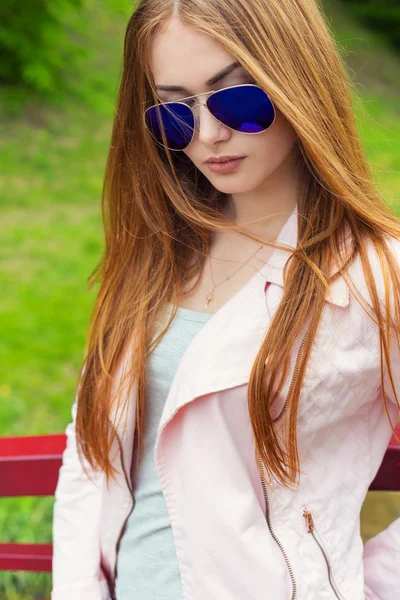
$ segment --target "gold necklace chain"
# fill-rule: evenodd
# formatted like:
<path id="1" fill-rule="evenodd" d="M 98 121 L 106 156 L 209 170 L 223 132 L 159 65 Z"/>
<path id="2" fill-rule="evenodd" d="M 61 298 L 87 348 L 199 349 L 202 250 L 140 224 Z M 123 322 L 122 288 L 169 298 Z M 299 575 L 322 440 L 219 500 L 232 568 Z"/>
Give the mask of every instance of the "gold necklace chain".
<path id="1" fill-rule="evenodd" d="M 208 308 L 208 304 L 212 301 L 213 297 L 213 293 L 215 288 L 222 283 L 223 283 L 229 279 L 248 263 L 265 245 L 264 243 L 256 250 L 254 254 L 249 257 L 239 268 L 232 274 L 224 279 L 220 283 L 215 284 L 213 277 L 211 263 L 211 256 L 210 259 L 210 269 L 211 277 L 213 282 L 213 286 L 208 295 L 205 296 L 206 301 L 205 308 Z M 231 196 L 230 201 L 232 211 L 236 219 L 236 212 L 233 204 Z"/>
<path id="2" fill-rule="evenodd" d="M 258 252 L 264 247 L 264 243 L 256 250 L 254 254 L 249 257 L 239 268 L 232 274 L 228 277 L 227 277 L 220 282 L 216 284 L 215 283 L 213 278 L 211 264 L 211 259 L 210 262 L 210 269 L 211 277 L 213 282 L 213 286 L 209 293 L 206 297 L 205 296 L 206 300 L 205 308 L 208 308 L 208 305 L 213 298 L 213 293 L 215 288 L 222 283 L 228 280 L 229 279 L 248 263 L 255 255 Z"/>

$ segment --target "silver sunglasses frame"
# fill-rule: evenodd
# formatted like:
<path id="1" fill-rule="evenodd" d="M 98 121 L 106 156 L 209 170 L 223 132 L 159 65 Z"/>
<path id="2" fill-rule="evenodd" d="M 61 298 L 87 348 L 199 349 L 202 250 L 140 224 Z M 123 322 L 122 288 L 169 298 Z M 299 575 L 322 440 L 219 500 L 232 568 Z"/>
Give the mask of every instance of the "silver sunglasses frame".
<path id="1" fill-rule="evenodd" d="M 274 124 L 276 117 L 276 110 L 272 101 L 266 92 L 259 85 L 248 83 L 241 84 L 230 86 L 216 90 L 212 90 L 207 92 L 182 98 L 176 101 L 160 102 L 149 107 L 143 113 L 145 127 L 148 131 L 155 142 L 163 148 L 167 148 L 174 152 L 182 152 L 188 147 L 193 140 L 198 126 L 199 117 L 194 112 L 193 108 L 197 106 L 205 106 L 209 111 L 213 118 L 224 126 L 238 133 L 241 133 L 245 135 L 257 135 L 266 131 Z M 234 88 L 242 87 L 247 86 L 257 87 L 262 90 L 267 96 L 272 105 L 274 116 L 273 120 L 267 128 L 259 132 L 241 132 L 226 125 L 217 119 L 208 108 L 207 103 L 198 103 L 192 106 L 190 106 L 182 101 L 209 94 L 207 100 L 215 93 Z M 194 124 L 193 133 L 189 143 L 182 149 L 172 149 L 162 143 L 156 138 L 148 127 L 146 121 L 146 113 L 150 110 L 159 106 L 164 106 L 170 104 L 182 104 L 192 111 L 194 120 Z"/>

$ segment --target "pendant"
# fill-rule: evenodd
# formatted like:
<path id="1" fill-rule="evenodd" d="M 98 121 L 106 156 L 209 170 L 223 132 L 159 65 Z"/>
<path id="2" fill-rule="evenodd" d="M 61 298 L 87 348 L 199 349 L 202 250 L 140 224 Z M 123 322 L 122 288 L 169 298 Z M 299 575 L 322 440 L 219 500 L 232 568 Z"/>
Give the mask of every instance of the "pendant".
<path id="1" fill-rule="evenodd" d="M 205 305 L 205 308 L 209 308 L 208 307 L 209 302 L 213 299 L 213 293 L 215 287 L 216 287 L 214 284 L 210 292 L 206 298 L 207 301 Z"/>

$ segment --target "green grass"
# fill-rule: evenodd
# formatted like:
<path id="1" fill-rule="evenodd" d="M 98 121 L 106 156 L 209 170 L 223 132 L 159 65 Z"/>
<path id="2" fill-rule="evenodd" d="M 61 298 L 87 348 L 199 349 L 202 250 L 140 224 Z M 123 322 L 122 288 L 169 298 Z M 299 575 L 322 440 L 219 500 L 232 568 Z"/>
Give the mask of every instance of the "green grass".
<path id="1" fill-rule="evenodd" d="M 0 207 L 2 218 L 0 265 L 0 313 L 2 335 L 0 339 L 0 435 L 21 435 L 63 432 L 70 419 L 76 376 L 82 359 L 86 327 L 96 291 L 87 292 L 87 279 L 101 256 L 103 245 L 100 203 L 103 176 L 111 130 L 111 124 L 122 57 L 123 36 L 130 8 L 129 0 L 118 0 L 98 2 L 91 0 L 87 14 L 88 28 L 86 43 L 91 52 L 76 72 L 68 76 L 68 91 L 54 97 L 51 105 L 44 106 L 32 95 L 24 105 L 20 91 L 0 90 L 0 164 Z M 53 498 L 1 499 L 0 506 L 0 541 L 50 542 Z M 50 597 L 51 574 L 7 573 L 0 573 L 0 600 L 23 600 Z"/>
<path id="2" fill-rule="evenodd" d="M 26 98 L 21 91 L 0 89 L 0 208 L 2 216 L 2 234 L 0 242 L 0 323 L 2 335 L 0 339 L 0 435 L 20 435 L 63 432 L 69 420 L 77 373 L 82 359 L 86 327 L 96 291 L 87 292 L 87 279 L 101 256 L 103 245 L 100 205 L 101 190 L 122 55 L 123 36 L 130 5 L 129 0 L 97 1 L 91 0 L 87 15 L 88 31 L 79 42 L 91 49 L 91 53 L 74 72 L 68 75 L 68 88 L 55 96 L 51 105 L 44 105 L 34 96 Z M 325 3 L 339 42 L 346 50 L 346 58 L 363 103 L 355 106 L 360 132 L 377 182 L 385 199 L 400 211 L 400 111 L 396 103 L 400 89 L 400 58 L 386 48 L 378 38 L 346 16 L 343 6 L 336 0 Z M 0 541 L 50 542 L 53 498 L 21 498 L 0 501 Z M 50 597 L 50 574 L 0 573 L 0 600 L 23 600 Z M 362 519 L 365 540 L 398 516 L 398 494 L 369 493 L 363 509 Z"/>
<path id="3" fill-rule="evenodd" d="M 87 293 L 86 281 L 100 257 L 103 245 L 100 205 L 101 192 L 122 52 L 123 34 L 128 14 L 119 0 L 120 10 L 107 8 L 107 4 L 92 1 L 86 18 L 92 23 L 87 43 L 91 45 L 93 54 L 75 75 L 77 80 L 69 83 L 72 90 L 76 86 L 76 96 L 71 98 L 57 98 L 57 103 L 48 108 L 28 106 L 18 118 L 10 119 L 0 130 L 0 204 L 2 212 L 2 224 L 0 281 L 3 292 L 0 298 L 0 312 L 2 316 L 0 346 L 0 394 L 5 399 L 0 405 L 0 434 L 17 435 L 28 431 L 34 434 L 60 430 L 69 417 L 68 410 L 78 368 L 82 357 L 85 331 L 95 292 Z"/>

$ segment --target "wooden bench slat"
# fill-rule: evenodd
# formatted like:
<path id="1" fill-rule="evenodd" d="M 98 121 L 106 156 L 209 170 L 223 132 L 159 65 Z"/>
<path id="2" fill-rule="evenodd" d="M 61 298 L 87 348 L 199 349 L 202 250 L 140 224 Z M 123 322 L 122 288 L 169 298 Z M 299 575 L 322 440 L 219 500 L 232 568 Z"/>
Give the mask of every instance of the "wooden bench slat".
<path id="1" fill-rule="evenodd" d="M 391 446 L 386 453 L 384 459 L 376 476 L 369 488 L 370 491 L 400 491 L 400 446 Z"/>
<path id="2" fill-rule="evenodd" d="M 11 543 L 0 543 L 0 571 L 16 571 L 39 572 L 51 572 L 52 568 L 52 544 L 33 544 Z"/>
<path id="3" fill-rule="evenodd" d="M 57 483 L 60 468 L 62 464 L 62 456 L 35 456 L 20 457 L 9 457 L 0 461 L 0 497 L 44 496 L 49 496 L 54 495 Z"/>
<path id="4" fill-rule="evenodd" d="M 66 438 L 65 434 L 0 438 L 0 496 L 5 497 L 34 496 L 49 496 L 54 495 L 62 462 L 62 456 L 66 443 Z M 0 543 L 0 572 L 7 570 L 15 571 L 52 572 L 52 544 L 32 544 Z M 369 489 L 376 490 L 400 491 L 400 444 L 393 435 L 377 475 Z M 396 428 L 396 433 L 400 438 L 400 422 Z"/>
<path id="5" fill-rule="evenodd" d="M 0 437 L 0 461 L 7 457 L 22 457 L 44 455 L 55 455 L 60 456 L 65 448 L 66 442 L 66 434 L 45 434 L 47 435 L 29 436 L 5 437 Z"/>

